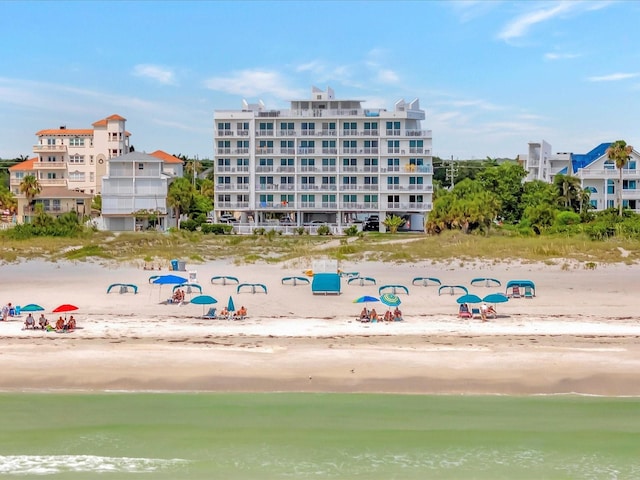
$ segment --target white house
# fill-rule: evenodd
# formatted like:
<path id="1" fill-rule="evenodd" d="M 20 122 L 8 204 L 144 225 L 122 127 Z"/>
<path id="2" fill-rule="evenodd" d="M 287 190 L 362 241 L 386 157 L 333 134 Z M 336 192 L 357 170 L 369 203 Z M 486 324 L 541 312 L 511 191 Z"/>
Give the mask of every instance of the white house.
<path id="1" fill-rule="evenodd" d="M 620 187 L 619 182 L 620 173 L 613 161 L 609 159 L 606 152 L 611 142 L 602 143 L 585 154 L 565 153 L 551 153 L 551 145 L 543 141 L 529 143 L 529 149 L 528 154 L 518 156 L 528 172 L 527 180 L 539 179 L 551 183 L 557 174 L 572 175 L 580 179 L 582 187 L 590 191 L 590 201 L 593 208 L 597 210 L 602 210 L 617 206 L 618 198 L 618 189 L 622 187 L 622 198 L 623 206 L 640 213 L 640 163 L 640 154 L 634 149 L 631 154 L 630 159 L 622 170 L 623 181 Z"/>
<path id="2" fill-rule="evenodd" d="M 149 228 L 164 230 L 170 226 L 167 204 L 168 183 L 171 176 L 163 172 L 163 160 L 155 156 L 140 152 L 132 152 L 110 159 L 107 174 L 102 180 L 102 216 L 104 223 L 104 229 L 112 231 L 131 231 Z"/>

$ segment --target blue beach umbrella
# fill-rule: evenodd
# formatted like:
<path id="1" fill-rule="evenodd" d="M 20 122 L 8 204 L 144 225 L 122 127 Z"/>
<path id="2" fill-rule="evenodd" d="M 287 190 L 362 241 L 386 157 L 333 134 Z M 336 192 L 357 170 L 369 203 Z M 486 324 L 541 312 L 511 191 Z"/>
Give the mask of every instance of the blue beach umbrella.
<path id="1" fill-rule="evenodd" d="M 481 303 L 483 300 L 478 296 L 474 294 L 465 294 L 460 297 L 456 300 L 458 304 L 471 303 Z"/>
<path id="2" fill-rule="evenodd" d="M 199 295 L 194 297 L 193 297 L 190 302 L 190 303 L 194 304 L 198 304 L 203 306 L 203 314 L 204 316 L 204 311 L 205 305 L 209 305 L 217 303 L 216 299 L 208 295 Z"/>
<path id="3" fill-rule="evenodd" d="M 505 295 L 501 293 L 493 293 L 488 295 L 483 298 L 483 302 L 496 304 L 499 303 L 504 303 L 509 301 L 509 298 Z"/>
<path id="4" fill-rule="evenodd" d="M 28 304 L 21 308 L 21 311 L 28 312 L 33 312 L 42 311 L 46 310 L 41 306 L 36 304 Z"/>
<path id="5" fill-rule="evenodd" d="M 392 294 L 386 293 L 388 294 L 384 294 L 380 297 L 380 301 L 385 305 L 391 307 L 395 307 L 400 305 L 401 301 L 399 297 L 393 294 Z"/>
<path id="6" fill-rule="evenodd" d="M 189 282 L 186 278 L 174 275 L 168 274 L 170 275 L 164 275 L 160 276 L 153 281 L 154 284 L 164 285 L 169 284 L 183 284 Z"/>
<path id="7" fill-rule="evenodd" d="M 235 307 L 234 302 L 232 296 L 230 296 L 227 305 L 227 310 L 231 313 L 235 311 Z"/>

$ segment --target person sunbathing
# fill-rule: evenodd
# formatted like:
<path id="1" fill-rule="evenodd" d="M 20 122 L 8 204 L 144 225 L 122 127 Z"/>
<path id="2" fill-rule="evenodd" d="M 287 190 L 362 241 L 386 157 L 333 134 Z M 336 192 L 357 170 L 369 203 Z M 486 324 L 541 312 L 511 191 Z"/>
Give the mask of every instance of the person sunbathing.
<path id="1" fill-rule="evenodd" d="M 68 321 L 66 325 L 64 326 L 64 330 L 68 331 L 72 331 L 75 330 L 76 326 L 76 321 L 74 317 L 72 316 L 71 316 Z"/>
<path id="2" fill-rule="evenodd" d="M 360 314 L 360 321 L 368 321 L 369 319 L 369 312 L 368 312 L 366 307 L 364 307 Z"/>
<path id="3" fill-rule="evenodd" d="M 44 314 L 41 314 L 41 315 L 38 322 L 40 328 L 44 330 L 49 324 L 49 321 L 45 318 Z"/>
<path id="4" fill-rule="evenodd" d="M 379 317 L 375 309 L 372 309 L 370 312 L 369 317 L 372 323 L 373 322 L 377 322 Z"/>
<path id="5" fill-rule="evenodd" d="M 393 320 L 396 321 L 403 321 L 402 312 L 396 307 L 393 314 Z"/>
<path id="6" fill-rule="evenodd" d="M 236 311 L 235 316 L 236 319 L 243 319 L 246 317 L 247 313 L 247 311 L 245 307 L 243 306 L 242 305 L 240 309 Z"/>
<path id="7" fill-rule="evenodd" d="M 390 310 L 387 310 L 384 315 L 384 321 L 385 321 L 389 322 L 393 320 L 393 315 Z"/>
<path id="8" fill-rule="evenodd" d="M 61 315 L 55 324 L 55 329 L 60 331 L 64 330 L 65 324 L 65 322 Z"/>
<path id="9" fill-rule="evenodd" d="M 227 307 L 225 307 L 221 310 L 220 315 L 223 318 L 227 318 L 229 315 L 229 311 Z"/>

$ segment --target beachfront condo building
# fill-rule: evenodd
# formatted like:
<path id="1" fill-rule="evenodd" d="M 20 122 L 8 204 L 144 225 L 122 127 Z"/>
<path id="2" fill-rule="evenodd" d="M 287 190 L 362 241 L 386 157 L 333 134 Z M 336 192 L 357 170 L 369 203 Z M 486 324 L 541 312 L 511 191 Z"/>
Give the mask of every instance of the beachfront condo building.
<path id="1" fill-rule="evenodd" d="M 337 99 L 331 87 L 324 91 L 313 86 L 310 99 L 292 100 L 288 109 L 267 109 L 262 102 L 251 104 L 244 101 L 241 110 L 216 110 L 214 117 L 214 135 L 215 217 L 227 219 L 230 213 L 243 224 L 256 225 L 274 223 L 299 226 L 326 223 L 337 229 L 370 216 L 383 219 L 388 215 L 425 218 L 432 206 L 432 133 L 420 125 L 426 116 L 417 99 L 409 103 L 399 100 L 392 110 L 364 107 L 361 100 Z"/>
<path id="2" fill-rule="evenodd" d="M 529 143 L 528 154 L 519 155 L 519 160 L 528 173 L 526 180 L 540 180 L 552 183 L 556 174 L 571 175 L 580 179 L 582 187 L 590 191 L 590 204 L 596 210 L 602 210 L 617 206 L 619 188 L 622 188 L 622 198 L 623 206 L 640 214 L 640 154 L 637 150 L 632 151 L 630 159 L 622 170 L 623 184 L 619 185 L 619 179 L 620 173 L 613 161 L 609 159 L 606 152 L 611 142 L 601 144 L 584 154 L 578 154 L 565 152 L 553 153 L 551 146 L 546 141 Z"/>

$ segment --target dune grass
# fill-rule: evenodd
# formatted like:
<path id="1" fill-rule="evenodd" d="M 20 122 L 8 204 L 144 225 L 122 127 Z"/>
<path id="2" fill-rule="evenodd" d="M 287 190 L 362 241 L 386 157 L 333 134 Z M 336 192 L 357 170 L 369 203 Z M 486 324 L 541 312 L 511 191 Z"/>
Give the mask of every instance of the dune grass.
<path id="1" fill-rule="evenodd" d="M 274 263 L 299 261 L 305 263 L 314 258 L 332 258 L 344 261 L 359 261 L 366 260 L 399 263 L 425 261 L 438 262 L 541 262 L 594 269 L 599 264 L 623 262 L 629 264 L 638 262 L 640 258 L 640 244 L 635 240 L 612 239 L 605 241 L 592 241 L 583 236 L 562 237 L 558 236 L 523 237 L 495 234 L 487 236 L 468 235 L 458 232 L 449 232 L 436 236 L 412 234 L 389 234 L 371 233 L 361 237 L 233 235 L 205 235 L 199 232 L 182 232 L 164 233 L 152 232 L 120 233 L 98 232 L 86 238 L 34 238 L 27 240 L 9 240 L 0 235 L 0 261 L 13 262 L 31 259 L 89 261 L 152 262 L 161 265 L 168 265 L 171 259 L 180 258 L 196 263 L 222 259 L 231 259 L 237 263 Z"/>

